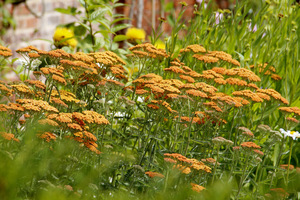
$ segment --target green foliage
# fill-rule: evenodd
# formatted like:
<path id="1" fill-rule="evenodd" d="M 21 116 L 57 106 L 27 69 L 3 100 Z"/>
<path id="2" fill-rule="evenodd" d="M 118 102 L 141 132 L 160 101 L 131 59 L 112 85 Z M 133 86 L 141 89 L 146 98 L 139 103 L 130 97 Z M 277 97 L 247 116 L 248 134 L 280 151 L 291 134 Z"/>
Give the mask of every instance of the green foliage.
<path id="1" fill-rule="evenodd" d="M 1 83 L 0 94 L 3 100 L 0 106 L 0 160 L 0 198 L 5 199 L 210 199 L 275 199 L 281 196 L 296 199 L 299 195 L 299 143 L 291 137 L 283 137 L 283 131 L 279 132 L 279 128 L 299 131 L 299 123 L 293 123 L 288 117 L 299 118 L 299 114 L 284 113 L 278 109 L 286 106 L 285 98 L 290 102 L 289 107 L 299 107 L 300 77 L 298 72 L 300 51 L 299 34 L 300 15 L 299 5 L 291 1 L 238 1 L 234 9 L 214 11 L 201 5 L 194 7 L 194 17 L 186 23 L 184 16 L 185 7 L 167 19 L 173 28 L 170 36 L 162 30 L 163 20 L 157 30 L 153 29 L 150 41 L 154 46 L 159 38 L 165 37 L 166 50 L 160 50 L 149 44 L 140 44 L 127 49 L 119 49 L 116 42 L 127 39 L 122 35 L 111 37 L 118 31 L 129 26 L 125 24 L 116 24 L 125 17 L 115 14 L 113 9 L 123 5 L 113 1 L 79 0 L 84 12 L 77 8 L 57 9 L 59 12 L 77 17 L 78 21 L 67 26 L 72 27 L 79 43 L 77 50 L 85 52 L 72 54 L 59 50 L 43 52 L 31 47 L 18 51 L 27 61 L 15 71 L 20 75 L 22 83 Z M 239 100 L 233 100 L 234 92 L 247 89 L 258 95 L 260 88 L 275 89 L 276 95 L 269 94 L 270 100 L 257 101 L 243 96 L 249 103 L 237 107 Z M 247 85 L 238 84 L 218 84 L 215 80 L 217 76 L 229 79 L 233 70 L 249 70 L 247 76 L 233 76 Z M 31 83 L 29 75 L 34 70 L 45 78 L 42 89 Z M 211 59 L 216 58 L 211 51 L 217 51 L 226 57 L 215 62 L 201 61 L 195 57 L 207 56 Z M 256 74 L 262 80 L 256 82 L 259 89 L 250 88 L 251 78 Z M 1 70 L 8 65 L 6 57 L 1 58 Z M 190 45 L 195 45 L 199 49 L 204 48 L 204 52 L 195 52 Z M 224 74 L 214 72 L 215 67 L 228 71 Z M 199 192 L 193 191 L 197 185 L 207 188 Z M 173 4 L 165 4 L 165 10 L 172 10 Z M 50 119 L 58 125 L 41 123 Z M 100 48 L 115 52 L 97 52 Z M 283 79 L 274 80 L 273 74 L 278 75 Z M 28 112 L 25 123 L 20 123 Z M 32 103 L 25 103 L 29 100 L 37 100 Z M 43 63 L 43 68 L 39 68 L 39 62 Z M 212 78 L 207 75 L 218 74 Z M 130 50 L 132 54 L 124 56 Z M 216 91 L 208 90 L 216 87 Z"/>

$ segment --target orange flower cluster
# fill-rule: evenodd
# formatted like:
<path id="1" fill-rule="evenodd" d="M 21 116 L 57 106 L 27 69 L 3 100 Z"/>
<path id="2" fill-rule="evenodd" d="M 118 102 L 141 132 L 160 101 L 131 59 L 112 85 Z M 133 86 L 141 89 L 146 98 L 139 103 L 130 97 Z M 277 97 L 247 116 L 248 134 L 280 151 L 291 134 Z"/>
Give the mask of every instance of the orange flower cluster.
<path id="1" fill-rule="evenodd" d="M 253 142 L 244 142 L 240 145 L 244 148 L 249 149 L 259 149 L 262 148 Z"/>
<path id="2" fill-rule="evenodd" d="M 214 109 L 215 111 L 219 112 L 223 112 L 221 108 L 214 102 L 206 102 L 208 103 L 203 103 L 203 105 Z"/>
<path id="3" fill-rule="evenodd" d="M 8 48 L 1 45 L 0 46 L 0 56 L 7 57 L 12 56 L 12 52 L 11 49 Z"/>
<path id="4" fill-rule="evenodd" d="M 247 86 L 247 82 L 243 80 L 236 78 L 228 78 L 224 81 L 227 81 L 225 82 L 231 85 L 246 86 Z"/>
<path id="5" fill-rule="evenodd" d="M 81 100 L 76 99 L 76 96 L 71 92 L 63 90 L 59 90 L 59 92 L 56 90 L 52 90 L 51 97 L 51 98 L 54 97 L 60 97 L 60 99 L 68 103 L 72 102 L 77 103 Z"/>
<path id="6" fill-rule="evenodd" d="M 135 46 L 129 48 L 130 52 L 131 50 L 133 54 L 127 55 L 130 56 L 144 58 L 156 58 L 160 59 L 169 57 L 166 53 L 164 49 L 158 49 L 153 45 L 149 43 L 145 43 L 143 44 L 139 44 Z"/>
<path id="7" fill-rule="evenodd" d="M 241 130 L 243 135 L 250 137 L 254 137 L 254 135 L 248 128 L 244 127 L 240 127 L 237 129 Z"/>
<path id="8" fill-rule="evenodd" d="M 82 131 L 72 134 L 75 136 L 71 137 L 71 138 L 81 143 L 86 147 L 97 154 L 98 154 L 102 153 L 97 149 L 98 147 L 97 142 L 96 144 L 97 139 L 93 134 L 87 131 Z"/>
<path id="9" fill-rule="evenodd" d="M 240 91 L 234 91 L 232 94 L 235 96 L 243 96 L 249 99 L 250 99 L 255 102 L 263 102 L 263 99 L 260 97 L 255 93 L 249 90 L 242 90 Z"/>
<path id="10" fill-rule="evenodd" d="M 271 76 L 272 79 L 277 80 L 281 80 L 282 78 L 277 74 L 276 73 L 276 69 L 272 66 L 271 66 L 267 63 L 263 63 L 265 64 L 258 64 L 257 66 L 251 65 L 248 67 L 253 68 L 258 68 L 258 72 L 262 74 Z"/>
<path id="11" fill-rule="evenodd" d="M 28 84 L 36 87 L 37 88 L 44 90 L 46 89 L 46 85 L 42 82 L 38 80 L 25 80 L 24 82 Z"/>
<path id="12" fill-rule="evenodd" d="M 206 49 L 202 46 L 197 44 L 192 44 L 194 45 L 189 45 L 185 48 L 180 50 L 180 53 L 188 52 L 192 51 L 194 53 L 206 53 Z"/>
<path id="13" fill-rule="evenodd" d="M 287 117 L 286 120 L 293 123 L 298 124 L 300 123 L 300 121 L 295 118 L 291 117 Z"/>
<path id="14" fill-rule="evenodd" d="M 51 112 L 55 112 L 55 113 L 59 112 L 58 109 L 50 105 L 49 104 L 48 102 L 40 100 L 28 99 L 18 99 L 15 101 L 22 105 L 22 108 L 23 106 L 25 110 L 30 111 L 34 111 L 38 112 L 42 110 L 44 111 Z"/>
<path id="15" fill-rule="evenodd" d="M 19 84 L 17 85 L 10 85 L 11 87 L 14 91 L 16 93 L 20 95 L 28 96 L 32 96 L 34 94 L 33 90 L 32 90 L 27 86 L 23 84 Z"/>
<path id="16" fill-rule="evenodd" d="M 235 98 L 228 95 L 225 95 L 221 96 L 217 94 L 216 95 L 211 97 L 211 100 L 227 104 L 228 105 L 234 107 L 241 107 L 244 105 L 241 103 L 236 99 Z"/>
<path id="17" fill-rule="evenodd" d="M 211 94 L 209 95 L 214 95 L 216 91 L 217 93 L 218 89 L 213 86 L 210 85 L 204 82 L 198 82 L 196 83 L 195 84 L 196 88 L 201 90 L 205 92 Z"/>
<path id="18" fill-rule="evenodd" d="M 300 108 L 296 107 L 280 107 L 279 110 L 281 111 L 290 114 L 288 113 L 292 113 L 298 116 L 300 116 Z"/>
<path id="19" fill-rule="evenodd" d="M 0 132 L 0 134 L 4 139 L 8 140 L 12 140 L 18 142 L 19 142 L 19 139 L 15 138 L 14 134 L 10 133 L 2 132 Z"/>
<path id="20" fill-rule="evenodd" d="M 146 171 L 148 172 L 145 172 L 145 174 L 149 176 L 151 178 L 157 177 L 162 178 L 166 177 L 162 174 L 157 172 Z"/>
<path id="21" fill-rule="evenodd" d="M 42 139 L 43 139 L 47 142 L 50 142 L 51 140 L 55 141 L 57 136 L 54 134 L 50 132 L 46 132 L 42 134 L 38 134 L 37 136 Z"/>
<path id="22" fill-rule="evenodd" d="M 217 58 L 212 56 L 206 55 L 202 55 L 197 54 L 193 55 L 193 57 L 200 61 L 203 61 L 205 63 L 216 63 L 220 60 Z"/>
<path id="23" fill-rule="evenodd" d="M 47 77 L 48 74 L 49 76 L 50 77 L 55 81 L 59 83 L 61 83 L 65 85 L 67 84 L 65 78 L 64 74 L 63 73 L 63 68 L 57 67 L 59 68 L 50 67 L 52 68 L 48 67 L 44 67 L 40 69 L 43 74 Z"/>
<path id="24" fill-rule="evenodd" d="M 275 99 L 280 101 L 285 104 L 289 104 L 288 99 L 287 101 L 284 97 L 280 96 L 282 95 L 275 90 L 273 89 L 257 89 L 257 93 L 258 92 L 264 93 L 274 98 Z"/>
<path id="25" fill-rule="evenodd" d="M 198 192 L 198 193 L 205 189 L 206 189 L 206 188 L 197 184 L 193 183 L 191 183 L 192 189 L 194 191 Z"/>
<path id="26" fill-rule="evenodd" d="M 204 171 L 207 173 L 211 173 L 211 168 L 207 166 L 202 162 L 195 159 L 190 159 L 180 154 L 176 153 L 164 153 L 165 159 L 166 162 L 174 163 L 178 163 L 172 167 L 179 169 L 182 173 L 188 174 L 192 172 L 192 170 L 203 171 Z"/>
<path id="27" fill-rule="evenodd" d="M 11 95 L 13 91 L 14 90 L 9 89 L 6 84 L 2 81 L 0 81 L 0 96 L 3 95 L 4 96 L 8 96 L 6 97 L 10 96 L 11 96 Z"/>
<path id="28" fill-rule="evenodd" d="M 231 76 L 238 76 L 247 80 L 254 82 L 260 82 L 261 80 L 255 73 L 250 70 L 243 68 L 234 68 L 226 70 L 226 75 Z"/>

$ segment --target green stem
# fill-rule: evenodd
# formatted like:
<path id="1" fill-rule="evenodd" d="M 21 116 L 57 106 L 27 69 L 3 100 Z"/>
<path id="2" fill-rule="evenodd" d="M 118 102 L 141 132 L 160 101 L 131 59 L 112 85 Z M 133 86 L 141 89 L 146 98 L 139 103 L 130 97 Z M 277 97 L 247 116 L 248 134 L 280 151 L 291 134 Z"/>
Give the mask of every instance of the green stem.
<path id="1" fill-rule="evenodd" d="M 287 177 L 287 183 L 288 185 L 289 174 L 290 164 L 292 152 L 293 145 L 293 141 L 295 140 L 291 139 L 290 145 L 290 149 L 288 162 Z"/>
<path id="2" fill-rule="evenodd" d="M 249 156 L 250 158 L 250 152 L 247 152 L 246 162 L 244 167 L 242 175 L 240 181 L 237 196 L 236 194 L 236 198 L 237 200 L 240 193 L 242 187 L 245 177 L 244 178 L 246 170 L 248 166 Z"/>
<path id="3" fill-rule="evenodd" d="M 217 146 L 217 156 L 213 171 L 212 185 L 214 182 L 216 172 L 217 164 L 218 164 L 219 154 L 220 146 Z"/>

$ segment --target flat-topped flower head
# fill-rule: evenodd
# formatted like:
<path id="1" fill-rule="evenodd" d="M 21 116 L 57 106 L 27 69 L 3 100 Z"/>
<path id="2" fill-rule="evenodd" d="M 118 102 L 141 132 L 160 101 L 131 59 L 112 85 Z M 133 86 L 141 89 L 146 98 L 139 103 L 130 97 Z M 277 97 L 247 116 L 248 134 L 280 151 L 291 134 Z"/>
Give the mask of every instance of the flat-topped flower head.
<path id="1" fill-rule="evenodd" d="M 286 136 L 293 138 L 293 140 L 295 140 L 300 137 L 300 133 L 297 131 L 291 131 L 289 130 L 285 131 L 285 130 L 281 128 L 279 129 L 281 133 L 282 133 L 284 137 L 288 137 Z"/>

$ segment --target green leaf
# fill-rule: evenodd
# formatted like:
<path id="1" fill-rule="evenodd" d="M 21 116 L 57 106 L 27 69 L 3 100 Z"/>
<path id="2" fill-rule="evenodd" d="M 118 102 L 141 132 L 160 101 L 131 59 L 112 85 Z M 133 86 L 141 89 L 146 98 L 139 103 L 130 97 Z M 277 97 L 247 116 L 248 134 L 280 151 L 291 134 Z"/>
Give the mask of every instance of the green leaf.
<path id="1" fill-rule="evenodd" d="M 82 36 L 86 34 L 87 27 L 86 29 L 86 27 L 82 25 L 77 25 L 79 26 L 75 26 L 74 30 L 74 34 L 77 36 Z"/>
<path id="2" fill-rule="evenodd" d="M 70 7 L 70 5 L 67 9 L 63 8 L 56 8 L 55 11 L 65 14 L 71 15 L 74 16 L 78 13 L 76 11 L 78 10 L 74 7 Z"/>
<path id="3" fill-rule="evenodd" d="M 96 10 L 95 11 L 91 13 L 89 21 L 90 20 L 95 20 L 101 18 L 99 17 L 104 17 L 104 15 L 107 11 L 107 8 L 105 8 Z"/>
<path id="4" fill-rule="evenodd" d="M 116 35 L 114 38 L 114 42 L 118 42 L 122 41 L 127 40 L 127 36 L 125 35 Z"/>
<path id="5" fill-rule="evenodd" d="M 114 26 L 111 31 L 114 33 L 115 33 L 126 28 L 130 27 L 132 25 L 126 24 L 117 24 L 119 25 Z"/>

